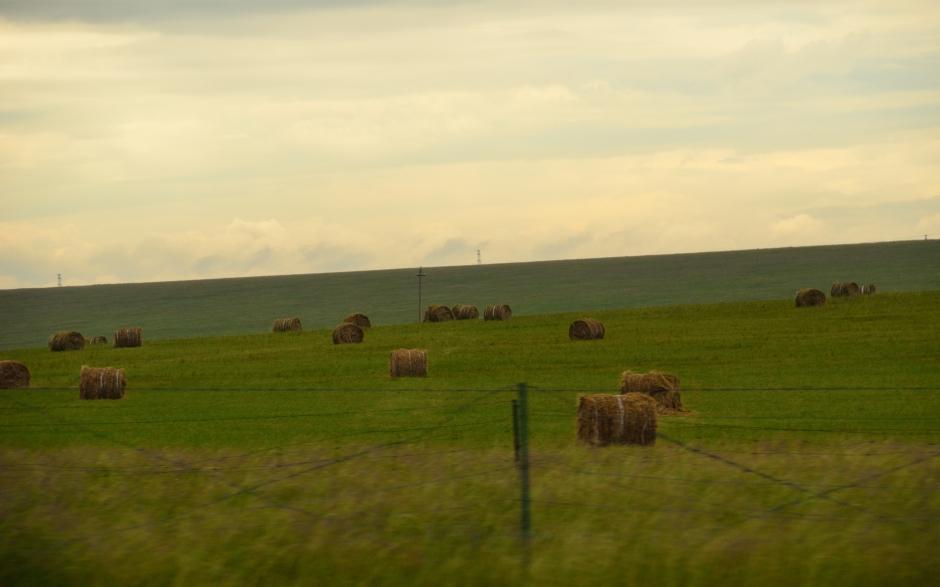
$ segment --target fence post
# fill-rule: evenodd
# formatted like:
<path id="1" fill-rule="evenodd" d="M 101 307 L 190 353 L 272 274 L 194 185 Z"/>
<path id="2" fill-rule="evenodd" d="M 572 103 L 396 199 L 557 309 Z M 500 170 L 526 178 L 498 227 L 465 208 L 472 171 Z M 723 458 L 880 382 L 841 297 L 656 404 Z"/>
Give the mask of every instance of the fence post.
<path id="1" fill-rule="evenodd" d="M 520 454 L 519 423 L 518 400 L 514 398 L 511 402 L 512 408 L 512 423 L 513 435 L 514 457 L 514 461 L 518 467 L 520 460 Z"/>
<path id="2" fill-rule="evenodd" d="M 519 455 L 520 489 L 521 493 L 520 498 L 521 517 L 520 518 L 523 546 L 524 561 L 527 567 L 530 556 L 531 530 L 530 495 L 529 470 L 528 439 L 527 385 L 525 383 L 519 383 L 518 388 L 518 420 Z"/>

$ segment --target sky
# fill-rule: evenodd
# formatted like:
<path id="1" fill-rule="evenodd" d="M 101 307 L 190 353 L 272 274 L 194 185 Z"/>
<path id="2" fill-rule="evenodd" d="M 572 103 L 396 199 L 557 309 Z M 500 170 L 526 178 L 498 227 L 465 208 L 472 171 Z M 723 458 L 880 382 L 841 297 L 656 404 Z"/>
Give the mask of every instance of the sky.
<path id="1" fill-rule="evenodd" d="M 447 2 L 252 0 L 0 0 L 0 288 L 53 286 L 60 272 L 65 285 L 342 271 L 476 263 L 477 248 L 487 263 L 913 239 L 940 236 L 940 5 L 935 1 L 791 1 Z"/>

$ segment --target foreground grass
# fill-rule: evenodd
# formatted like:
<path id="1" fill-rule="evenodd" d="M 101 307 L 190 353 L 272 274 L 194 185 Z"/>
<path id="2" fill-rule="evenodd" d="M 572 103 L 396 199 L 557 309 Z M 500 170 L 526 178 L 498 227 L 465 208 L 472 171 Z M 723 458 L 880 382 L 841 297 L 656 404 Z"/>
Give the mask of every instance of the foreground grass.
<path id="1" fill-rule="evenodd" d="M 35 389 L 0 394 L 0 584 L 224 584 L 336 582 L 350 584 L 563 584 L 652 582 L 656 584 L 924 584 L 937 572 L 940 461 L 940 292 L 835 300 L 828 307 L 797 311 L 789 301 L 598 312 L 609 333 L 603 341 L 571 343 L 565 333 L 574 314 L 515 318 L 507 323 L 465 323 L 373 328 L 362 345 L 332 346 L 327 332 L 148 342 L 139 349 L 93 348 L 69 354 L 27 349 L 3 353 L 30 365 Z M 574 442 L 574 408 L 579 392 L 616 390 L 619 373 L 625 369 L 667 369 L 681 374 L 688 414 L 660 418 L 657 446 L 590 449 Z M 509 403 L 517 380 L 530 383 L 534 536 L 527 571 L 518 533 L 518 479 L 513 462 Z M 80 364 L 123 366 L 128 371 L 129 395 L 121 402 L 83 402 L 76 398 Z M 391 381 L 386 375 L 388 350 L 401 346 L 429 348 L 431 369 L 428 379 Z"/>

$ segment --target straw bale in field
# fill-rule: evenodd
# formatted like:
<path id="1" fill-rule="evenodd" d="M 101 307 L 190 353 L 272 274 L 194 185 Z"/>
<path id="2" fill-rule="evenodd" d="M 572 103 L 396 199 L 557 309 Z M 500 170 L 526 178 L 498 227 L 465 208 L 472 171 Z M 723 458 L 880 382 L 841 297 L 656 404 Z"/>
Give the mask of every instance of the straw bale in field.
<path id="1" fill-rule="evenodd" d="M 569 327 L 569 338 L 572 340 L 584 340 L 603 339 L 605 334 L 605 327 L 600 321 L 590 318 L 585 318 L 573 321 Z"/>
<path id="2" fill-rule="evenodd" d="M 337 326 L 332 333 L 332 339 L 334 344 L 340 344 L 361 343 L 364 339 L 364 332 L 362 328 L 353 323 L 344 323 Z"/>
<path id="3" fill-rule="evenodd" d="M 80 399 L 121 399 L 125 396 L 126 379 L 124 369 L 109 367 L 96 368 L 82 365 L 80 375 Z"/>
<path id="4" fill-rule="evenodd" d="M 868 284 L 864 286 L 863 285 L 862 292 L 864 295 L 871 295 L 876 293 L 876 288 L 875 284 Z"/>
<path id="5" fill-rule="evenodd" d="M 294 332 L 301 331 L 302 327 L 300 319 L 296 317 L 289 318 L 283 318 L 275 320 L 272 330 L 274 332 Z"/>
<path id="6" fill-rule="evenodd" d="M 507 320 L 511 318 L 512 314 L 511 308 L 505 304 L 497 304 L 493 305 L 487 305 L 484 310 L 484 321 L 497 320 Z"/>
<path id="7" fill-rule="evenodd" d="M 451 309 L 448 306 L 432 304 L 426 310 L 424 316 L 424 322 L 441 322 L 453 320 L 454 316 Z"/>
<path id="8" fill-rule="evenodd" d="M 25 388 L 29 386 L 30 378 L 30 373 L 28 369 L 24 364 L 17 361 L 9 360 L 0 360 L 0 389 Z"/>
<path id="9" fill-rule="evenodd" d="M 427 351 L 423 349 L 396 349 L 391 352 L 389 362 L 389 370 L 391 378 L 406 377 L 422 377 L 427 376 L 428 364 Z"/>
<path id="10" fill-rule="evenodd" d="M 796 296 L 795 303 L 796 307 L 810 307 L 824 305 L 826 302 L 826 296 L 822 291 L 812 288 L 799 289 Z"/>
<path id="11" fill-rule="evenodd" d="M 97 336 L 94 336 L 91 340 L 91 344 L 94 345 L 107 344 L 107 338 L 104 336 L 99 336 L 101 335 Z"/>
<path id="12" fill-rule="evenodd" d="M 343 321 L 345 323 L 351 323 L 356 325 L 362 328 L 371 328 L 371 323 L 370 319 L 366 315 L 359 313 L 355 313 L 346 317 Z"/>
<path id="13" fill-rule="evenodd" d="M 452 308 L 452 314 L 456 320 L 473 320 L 479 318 L 479 311 L 477 307 L 473 305 L 459 304 L 455 304 Z"/>
<path id="14" fill-rule="evenodd" d="M 121 348 L 140 347 L 142 344 L 142 328 L 122 328 L 115 331 L 114 336 L 114 348 Z"/>
<path id="15" fill-rule="evenodd" d="M 650 396 L 639 393 L 628 393 L 619 395 L 596 394 L 580 396 L 577 417 L 577 434 L 579 439 L 587 443 L 598 446 L 613 444 L 629 444 L 650 445 L 655 444 L 657 420 L 656 402 Z"/>
<path id="16" fill-rule="evenodd" d="M 856 282 L 837 282 L 832 284 L 831 291 L 831 297 L 847 297 L 856 296 L 861 294 L 861 289 Z"/>
<path id="17" fill-rule="evenodd" d="M 642 393 L 650 396 L 656 401 L 659 411 L 665 413 L 676 411 L 684 411 L 681 401 L 679 378 L 674 374 L 655 371 L 644 373 L 638 373 L 627 370 L 622 373 L 620 383 L 620 393 Z"/>
<path id="18" fill-rule="evenodd" d="M 73 331 L 60 331 L 52 335 L 48 341 L 48 346 L 50 350 L 55 351 L 80 350 L 84 348 L 85 344 L 85 339 L 80 333 Z"/>

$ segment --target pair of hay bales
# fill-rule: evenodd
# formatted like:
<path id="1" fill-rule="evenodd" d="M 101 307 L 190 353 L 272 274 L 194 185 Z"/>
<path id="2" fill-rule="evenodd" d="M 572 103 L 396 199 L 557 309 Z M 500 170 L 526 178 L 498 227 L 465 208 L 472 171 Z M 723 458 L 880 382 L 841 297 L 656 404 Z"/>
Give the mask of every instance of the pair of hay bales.
<path id="1" fill-rule="evenodd" d="M 121 368 L 105 367 L 98 368 L 94 367 L 82 366 L 80 373 L 80 399 L 121 399 L 125 396 L 126 380 L 125 370 Z"/>
<path id="2" fill-rule="evenodd" d="M 351 344 L 362 343 L 364 339 L 364 329 L 371 327 L 371 321 L 366 315 L 359 313 L 355 313 L 346 317 L 343 322 L 335 328 L 332 333 L 332 339 L 334 344 Z"/>
<path id="3" fill-rule="evenodd" d="M 831 287 L 830 293 L 831 297 L 850 297 L 860 295 L 863 291 L 857 282 L 834 282 Z"/>
<path id="4" fill-rule="evenodd" d="M 61 331 L 53 334 L 48 340 L 48 348 L 52 351 L 57 352 L 75 350 L 82 350 L 85 346 L 86 340 L 79 332 L 73 331 Z"/>
<path id="5" fill-rule="evenodd" d="M 799 290 L 796 295 L 795 304 L 797 308 L 804 307 L 812 307 L 825 305 L 826 301 L 826 296 L 821 290 L 812 288 L 805 288 Z"/>
<path id="6" fill-rule="evenodd" d="M 390 352 L 389 367 L 389 373 L 392 378 L 407 377 L 422 377 L 427 376 L 428 362 L 427 351 L 423 349 L 397 349 Z"/>
<path id="7" fill-rule="evenodd" d="M 620 384 L 621 395 L 597 394 L 580 396 L 577 419 L 578 439 L 593 445 L 602 446 L 613 444 L 631 444 L 652 445 L 655 441 L 658 414 L 668 414 L 683 411 L 679 389 L 679 378 L 673 374 L 654 371 L 646 373 L 636 373 L 628 370 L 622 373 Z"/>
<path id="8" fill-rule="evenodd" d="M 600 321 L 590 318 L 585 318 L 574 321 L 570 324 L 568 333 L 571 340 L 590 340 L 603 339 L 605 335 L 605 327 Z"/>
<path id="9" fill-rule="evenodd" d="M 30 379 L 31 375 L 26 365 L 20 362 L 11 360 L 0 360 L 0 389 L 26 388 L 29 387 Z"/>

